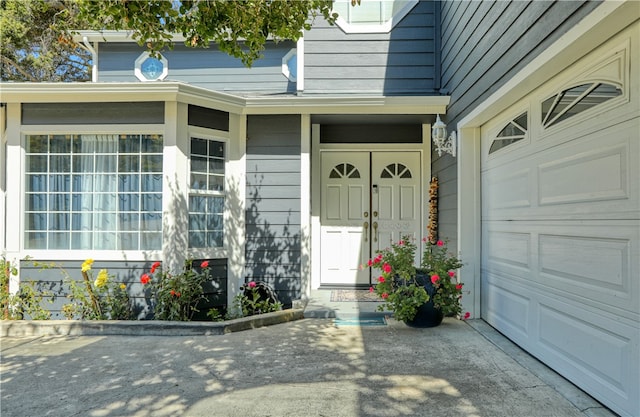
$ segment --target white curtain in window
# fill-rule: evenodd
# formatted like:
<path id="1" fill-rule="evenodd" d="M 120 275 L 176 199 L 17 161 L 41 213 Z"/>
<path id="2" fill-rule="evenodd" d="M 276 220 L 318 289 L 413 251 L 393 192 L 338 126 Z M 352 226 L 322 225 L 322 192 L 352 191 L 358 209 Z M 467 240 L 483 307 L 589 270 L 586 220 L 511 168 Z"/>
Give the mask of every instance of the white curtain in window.
<path id="1" fill-rule="evenodd" d="M 81 210 L 74 214 L 79 217 L 74 224 L 80 228 L 79 249 L 114 249 L 108 236 L 100 232 L 106 230 L 115 231 L 115 213 L 117 157 L 118 135 L 82 135 L 80 153 L 94 156 L 91 158 L 81 158 L 83 165 L 80 169 L 82 180 L 78 182 L 80 189 L 73 190 L 82 194 L 77 197 L 79 201 L 77 208 Z"/>

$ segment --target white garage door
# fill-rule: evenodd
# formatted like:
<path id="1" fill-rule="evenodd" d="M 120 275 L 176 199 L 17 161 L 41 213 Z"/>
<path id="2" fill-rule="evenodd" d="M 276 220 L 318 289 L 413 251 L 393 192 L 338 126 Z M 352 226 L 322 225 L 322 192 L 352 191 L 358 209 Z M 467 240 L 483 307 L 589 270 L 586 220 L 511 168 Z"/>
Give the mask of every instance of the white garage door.
<path id="1" fill-rule="evenodd" d="M 620 415 L 640 416 L 640 134 L 638 69 L 639 33 L 637 25 L 623 33 L 562 73 L 482 128 L 482 316 L 492 325 Z"/>

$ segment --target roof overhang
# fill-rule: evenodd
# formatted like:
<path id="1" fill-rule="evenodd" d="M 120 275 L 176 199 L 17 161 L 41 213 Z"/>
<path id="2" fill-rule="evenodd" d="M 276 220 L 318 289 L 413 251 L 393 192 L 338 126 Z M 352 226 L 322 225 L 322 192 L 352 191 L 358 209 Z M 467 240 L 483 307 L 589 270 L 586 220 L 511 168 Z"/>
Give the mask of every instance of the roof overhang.
<path id="1" fill-rule="evenodd" d="M 87 41 L 92 42 L 135 42 L 132 31 L 114 30 L 95 31 L 87 30 L 82 30 L 78 31 L 74 31 L 72 34 L 73 39 L 77 42 L 81 42 L 86 38 Z M 172 34 L 171 36 L 173 41 L 178 42 L 185 42 L 185 37 L 181 34 Z"/>
<path id="2" fill-rule="evenodd" d="M 209 90 L 179 82 L 151 82 L 147 83 L 1 83 L 0 101 L 4 103 L 58 103 L 81 102 L 124 102 L 147 101 L 175 101 L 202 106 L 237 114 L 366 114 L 408 115 L 417 114 L 445 114 L 450 100 L 450 96 L 399 96 L 393 97 L 358 95 L 319 95 L 261 96 L 247 97 Z"/>

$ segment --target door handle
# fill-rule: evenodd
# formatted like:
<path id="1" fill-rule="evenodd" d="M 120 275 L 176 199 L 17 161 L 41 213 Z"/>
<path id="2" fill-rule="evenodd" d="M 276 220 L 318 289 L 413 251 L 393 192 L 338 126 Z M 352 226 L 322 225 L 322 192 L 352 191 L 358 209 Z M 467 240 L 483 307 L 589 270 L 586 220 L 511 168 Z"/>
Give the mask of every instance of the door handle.
<path id="1" fill-rule="evenodd" d="M 378 240 L 378 224 L 377 222 L 373 222 L 372 227 L 373 225 L 373 236 L 374 242 L 377 242 Z"/>
<path id="2" fill-rule="evenodd" d="M 368 240 L 368 231 L 369 223 L 365 221 L 363 225 L 364 229 L 365 241 L 366 243 Z"/>

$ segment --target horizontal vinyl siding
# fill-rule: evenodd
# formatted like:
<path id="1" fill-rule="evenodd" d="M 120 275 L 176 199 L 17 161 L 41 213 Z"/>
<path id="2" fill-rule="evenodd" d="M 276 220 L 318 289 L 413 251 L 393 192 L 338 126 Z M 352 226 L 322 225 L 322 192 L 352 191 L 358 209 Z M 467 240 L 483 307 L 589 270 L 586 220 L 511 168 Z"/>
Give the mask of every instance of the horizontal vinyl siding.
<path id="1" fill-rule="evenodd" d="M 34 265 L 34 260 L 26 261 L 22 260 L 20 264 L 20 276 L 21 282 L 33 282 L 37 291 L 42 294 L 52 294 L 54 298 L 52 303 L 48 303 L 48 298 L 43 301 L 42 306 L 51 312 L 51 319 L 65 319 L 62 310 L 63 305 L 70 303 L 69 295 L 69 286 L 67 282 L 70 278 L 83 286 L 81 267 L 84 260 L 71 261 L 37 260 L 38 264 L 52 266 L 44 270 L 41 266 Z M 100 261 L 96 260 L 92 266 L 91 276 L 95 279 L 100 269 L 107 269 L 108 273 L 113 276 L 113 282 L 125 284 L 134 306 L 134 316 L 140 318 L 151 318 L 150 293 L 140 281 L 141 275 L 149 272 L 153 261 Z M 206 320 L 206 313 L 209 308 L 215 306 L 221 307 L 226 304 L 227 278 L 227 259 L 222 259 L 210 260 L 210 268 L 211 280 L 204 285 L 204 291 L 208 301 L 200 307 L 201 312 L 194 318 Z M 199 261 L 193 263 L 198 266 Z"/>
<path id="2" fill-rule="evenodd" d="M 282 93 L 295 91 L 295 83 L 290 82 L 282 73 L 282 59 L 296 44 L 292 42 L 286 41 L 278 44 L 268 43 L 261 59 L 257 60 L 251 68 L 246 68 L 240 60 L 220 51 L 214 46 L 208 49 L 196 48 L 189 48 L 183 45 L 176 45 L 173 50 L 162 51 L 162 55 L 167 59 L 169 72 L 166 80 L 181 81 L 197 86 L 217 91 L 240 92 L 259 92 Z M 135 43 L 101 43 L 99 49 L 98 74 L 100 82 L 133 82 L 138 81 L 134 74 L 134 62 L 144 50 Z"/>
<path id="3" fill-rule="evenodd" d="M 446 155 L 433 161 L 432 166 L 432 175 L 438 177 L 438 237 L 449 242 L 449 248 L 454 251 L 457 246 L 457 179 L 456 164 L 454 159 L 450 155 Z"/>
<path id="4" fill-rule="evenodd" d="M 281 302 L 288 304 L 301 295 L 300 251 L 300 124 L 299 116 L 250 116 L 248 120 L 248 131 L 246 166 L 247 170 L 246 179 L 247 183 L 246 220 L 245 279 L 265 282 L 275 289 Z"/>
<path id="5" fill-rule="evenodd" d="M 100 124 L 164 124 L 164 102 L 94 102 L 92 103 L 22 103 L 22 125 L 77 125 Z"/>
<path id="6" fill-rule="evenodd" d="M 433 94 L 435 90 L 435 72 L 437 56 L 435 52 L 435 18 L 434 13 L 435 3 L 431 1 L 421 1 L 389 33 L 347 34 L 337 26 L 331 26 L 322 20 L 317 19 L 311 31 L 305 32 L 305 93 L 362 93 L 392 95 L 406 95 Z"/>
<path id="7" fill-rule="evenodd" d="M 445 120 L 451 131 L 456 129 L 456 123 L 508 80 L 596 7 L 601 1 L 487 1 L 479 2 L 446 0 L 441 2 L 442 93 L 451 95 L 451 104 L 448 108 Z M 432 156 L 432 174 L 440 180 L 440 199 L 439 222 L 440 236 L 454 242 L 457 235 L 457 169 L 456 160 L 447 154 L 440 157 L 434 152 Z"/>
<path id="8" fill-rule="evenodd" d="M 447 92 L 452 98 L 447 114 L 449 122 L 462 117 L 481 101 L 496 90 L 547 47 L 597 6 L 600 1 L 561 1 L 472 2 L 442 1 L 442 90 Z"/>

